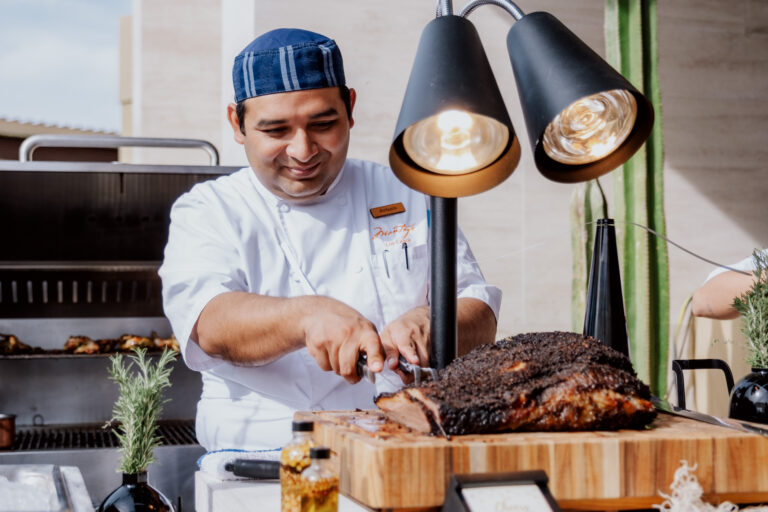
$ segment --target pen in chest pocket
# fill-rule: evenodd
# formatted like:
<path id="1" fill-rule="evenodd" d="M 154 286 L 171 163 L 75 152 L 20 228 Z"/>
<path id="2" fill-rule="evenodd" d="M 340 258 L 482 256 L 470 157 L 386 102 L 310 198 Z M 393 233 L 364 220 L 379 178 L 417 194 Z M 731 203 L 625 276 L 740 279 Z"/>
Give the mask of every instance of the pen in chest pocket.
<path id="1" fill-rule="evenodd" d="M 391 278 L 390 277 L 388 262 L 388 258 L 389 250 L 385 249 L 382 254 L 382 258 L 384 266 L 385 271 L 387 278 Z"/>
<path id="2" fill-rule="evenodd" d="M 402 242 L 401 246 L 404 256 L 404 262 L 406 270 L 410 272 L 410 263 L 408 250 L 408 246 L 407 242 Z M 383 264 L 387 278 L 391 278 L 389 268 L 388 259 L 390 252 L 387 248 L 382 253 L 382 258 Z"/>

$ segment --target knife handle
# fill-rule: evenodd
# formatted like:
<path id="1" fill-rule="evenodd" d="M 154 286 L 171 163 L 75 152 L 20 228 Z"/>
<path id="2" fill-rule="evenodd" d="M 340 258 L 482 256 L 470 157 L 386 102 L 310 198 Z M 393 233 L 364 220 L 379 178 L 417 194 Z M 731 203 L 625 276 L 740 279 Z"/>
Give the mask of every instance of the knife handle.
<path id="1" fill-rule="evenodd" d="M 359 355 L 356 366 L 358 377 L 368 379 L 371 383 L 375 382 L 375 374 L 370 369 L 367 365 L 367 355 L 363 351 Z"/>
<path id="2" fill-rule="evenodd" d="M 231 472 L 236 476 L 247 477 L 245 478 L 268 480 L 280 478 L 279 471 L 281 462 L 269 460 L 236 459 L 232 462 L 225 464 L 224 469 Z"/>

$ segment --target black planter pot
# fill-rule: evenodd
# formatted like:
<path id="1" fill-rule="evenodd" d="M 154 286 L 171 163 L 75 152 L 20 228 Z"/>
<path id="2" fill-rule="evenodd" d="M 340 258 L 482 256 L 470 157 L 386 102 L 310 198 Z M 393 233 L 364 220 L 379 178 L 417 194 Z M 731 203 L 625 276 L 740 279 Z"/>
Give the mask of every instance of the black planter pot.
<path id="1" fill-rule="evenodd" d="M 752 372 L 746 376 L 734 386 L 730 399 L 730 408 L 729 417 L 742 420 L 768 424 L 768 368 L 752 368 Z"/>
<path id="2" fill-rule="evenodd" d="M 141 473 L 131 474 L 123 473 L 123 484 L 107 496 L 98 508 L 98 512 L 175 512 L 171 502 L 161 493 L 148 484 L 146 471 Z"/>

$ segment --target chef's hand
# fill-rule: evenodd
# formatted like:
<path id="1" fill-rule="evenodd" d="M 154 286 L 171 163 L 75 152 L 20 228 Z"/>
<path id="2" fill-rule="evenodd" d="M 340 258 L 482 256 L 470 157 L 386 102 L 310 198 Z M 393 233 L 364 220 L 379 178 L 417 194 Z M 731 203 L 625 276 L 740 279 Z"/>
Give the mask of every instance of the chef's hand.
<path id="1" fill-rule="evenodd" d="M 384 356 L 381 341 L 374 325 L 357 311 L 343 303 L 330 297 L 314 297 L 312 310 L 303 316 L 302 325 L 306 347 L 309 353 L 324 371 L 333 371 L 351 383 L 359 382 L 356 365 L 360 352 L 367 353 L 367 364 L 372 371 L 379 372 L 383 369 Z"/>
<path id="2" fill-rule="evenodd" d="M 401 354 L 408 362 L 421 366 L 429 366 L 430 324 L 430 314 L 428 306 L 422 306 L 408 311 L 392 322 L 383 329 L 380 335 L 382 345 L 386 354 L 386 365 L 400 375 L 401 379 L 406 383 L 410 382 L 413 378 L 412 374 L 398 370 L 398 359 Z"/>

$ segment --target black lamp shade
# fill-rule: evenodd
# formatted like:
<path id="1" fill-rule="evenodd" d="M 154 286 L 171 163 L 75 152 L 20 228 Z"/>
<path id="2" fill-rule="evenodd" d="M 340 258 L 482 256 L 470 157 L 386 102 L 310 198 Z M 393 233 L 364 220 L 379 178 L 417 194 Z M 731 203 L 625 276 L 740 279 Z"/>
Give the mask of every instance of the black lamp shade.
<path id="1" fill-rule="evenodd" d="M 500 92 L 475 27 L 470 21 L 458 16 L 449 15 L 439 17 L 430 22 L 423 31 L 406 91 L 389 156 L 391 167 L 400 180 L 410 187 L 433 196 L 450 198 L 471 195 L 490 189 L 502 182 L 512 173 L 520 158 L 520 148 Z M 470 173 L 449 175 L 431 172 L 415 163 L 405 151 L 403 140 L 405 130 L 416 123 L 447 110 L 460 110 L 489 117 L 503 124 L 509 131 L 507 146 L 496 160 L 488 166 Z"/>
<path id="2" fill-rule="evenodd" d="M 586 181 L 605 174 L 627 161 L 642 145 L 650 133 L 653 123 L 653 109 L 649 101 L 619 73 L 552 15 L 544 12 L 535 12 L 527 15 L 513 24 L 507 36 L 507 44 L 536 165 L 542 174 L 555 181 L 568 183 Z M 543 135 L 550 122 L 571 104 L 584 97 L 616 89 L 623 89 L 633 95 L 637 104 L 637 116 L 631 132 L 618 148 L 601 159 L 590 163 L 571 165 L 558 162 L 547 155 L 542 146 Z"/>

